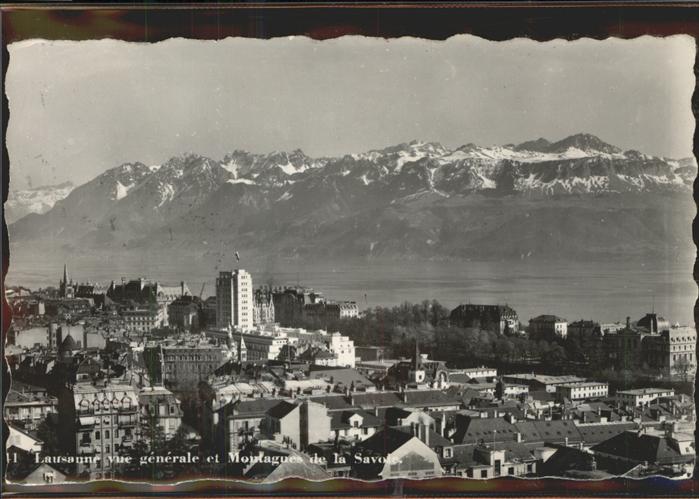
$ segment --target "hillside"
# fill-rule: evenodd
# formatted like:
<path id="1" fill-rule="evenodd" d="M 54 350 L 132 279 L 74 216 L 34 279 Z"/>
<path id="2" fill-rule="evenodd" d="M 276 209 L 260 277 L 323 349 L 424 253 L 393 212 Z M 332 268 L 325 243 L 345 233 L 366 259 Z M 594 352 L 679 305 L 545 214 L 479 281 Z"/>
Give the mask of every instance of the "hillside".
<path id="1" fill-rule="evenodd" d="M 121 165 L 72 190 L 64 199 L 59 199 L 47 212 L 27 215 L 9 227 L 13 247 L 48 245 L 70 251 L 154 250 L 211 253 L 232 246 L 260 254 L 292 257 L 469 259 L 474 258 L 602 258 L 627 256 L 658 257 L 686 253 L 691 244 L 691 221 L 695 213 L 691 192 L 697 164 L 691 159 L 676 160 L 649 156 L 636 151 L 624 151 L 589 134 L 578 134 L 553 143 L 543 138 L 514 145 L 481 147 L 471 143 L 452 150 L 435 143 L 412 142 L 337 158 L 310 158 L 300 150 L 262 155 L 237 150 L 218 160 L 188 153 L 151 167 L 138 162 Z"/>

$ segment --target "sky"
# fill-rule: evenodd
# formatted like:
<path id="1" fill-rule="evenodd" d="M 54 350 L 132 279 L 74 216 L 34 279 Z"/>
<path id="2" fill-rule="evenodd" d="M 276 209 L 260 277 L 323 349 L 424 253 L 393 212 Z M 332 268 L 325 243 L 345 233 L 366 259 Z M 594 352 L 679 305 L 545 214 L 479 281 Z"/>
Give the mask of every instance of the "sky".
<path id="1" fill-rule="evenodd" d="M 648 154 L 678 158 L 690 156 L 694 126 L 690 103 L 694 85 L 693 67 L 695 47 L 692 37 L 619 39 L 537 42 L 524 39 L 496 43 L 465 35 L 438 42 L 409 38 L 386 40 L 353 36 L 317 42 L 300 36 L 264 40 L 233 38 L 217 41 L 173 39 L 154 44 L 101 40 L 76 42 L 31 40 L 12 44 L 5 88 L 11 108 L 7 138 L 12 190 L 70 181 L 80 185 L 106 170 L 126 162 L 160 164 L 187 151 L 219 159 L 236 148 L 258 153 L 300 149 L 310 156 L 334 156 L 366 151 L 413 140 L 436 141 L 451 149 L 467 143 L 486 145 L 516 143 L 541 137 L 554 141 L 579 132 L 591 133 L 623 149 L 636 149 Z"/>

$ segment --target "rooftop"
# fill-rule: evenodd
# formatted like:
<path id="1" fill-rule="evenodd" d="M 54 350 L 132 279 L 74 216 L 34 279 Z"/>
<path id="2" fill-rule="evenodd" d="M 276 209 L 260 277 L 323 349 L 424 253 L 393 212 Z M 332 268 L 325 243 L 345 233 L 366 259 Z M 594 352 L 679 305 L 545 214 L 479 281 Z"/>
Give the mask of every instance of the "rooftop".
<path id="1" fill-rule="evenodd" d="M 660 464 L 669 464 L 693 461 L 695 456 L 691 454 L 683 455 L 677 448 L 672 439 L 662 436 L 644 434 L 636 431 L 625 431 L 592 447 L 594 452 L 618 456 L 638 462 L 644 462 Z"/>
<path id="2" fill-rule="evenodd" d="M 530 322 L 534 321 L 541 322 L 566 322 L 566 319 L 553 315 L 548 315 L 544 314 L 530 319 Z"/>
<path id="3" fill-rule="evenodd" d="M 267 410 L 267 415 L 277 419 L 281 419 L 298 407 L 298 406 L 289 402 L 282 400 L 272 407 Z"/>
<path id="4" fill-rule="evenodd" d="M 261 417 L 270 409 L 279 403 L 280 399 L 257 398 L 259 399 L 243 400 L 234 401 L 224 407 L 231 409 L 233 413 L 233 418 L 240 417 L 238 418 Z"/>
<path id="5" fill-rule="evenodd" d="M 331 419 L 331 429 L 339 429 L 350 428 L 349 418 L 355 415 L 358 415 L 362 417 L 362 422 L 360 426 L 364 428 L 381 426 L 381 421 L 374 414 L 361 410 L 346 410 L 342 411 L 337 411 L 330 413 Z"/>
<path id="6" fill-rule="evenodd" d="M 571 375 L 549 375 L 530 373 L 521 373 L 517 374 L 509 374 L 505 375 L 507 378 L 525 381 L 537 381 L 544 384 L 556 384 L 580 382 L 584 382 L 586 379 Z"/>
<path id="7" fill-rule="evenodd" d="M 461 405 L 461 399 L 449 396 L 445 393 L 439 390 L 408 390 L 404 392 L 405 400 L 405 404 L 410 406 L 413 405 L 421 406 L 425 405 L 436 406 L 440 406 Z"/>
<path id="8" fill-rule="evenodd" d="M 386 428 L 376 433 L 359 444 L 360 448 L 371 450 L 381 455 L 386 456 L 402 446 L 407 442 L 413 438 L 413 435 L 395 428 Z"/>
<path id="9" fill-rule="evenodd" d="M 616 392 L 617 394 L 637 396 L 657 394 L 667 393 L 670 392 L 674 392 L 674 390 L 670 388 L 666 389 L 662 388 L 639 388 L 641 389 L 620 390 Z"/>
<path id="10" fill-rule="evenodd" d="M 577 382 L 565 383 L 558 385 L 561 387 L 571 388 L 594 387 L 602 385 L 608 386 L 608 382 L 588 381 L 583 381 L 581 382 Z"/>

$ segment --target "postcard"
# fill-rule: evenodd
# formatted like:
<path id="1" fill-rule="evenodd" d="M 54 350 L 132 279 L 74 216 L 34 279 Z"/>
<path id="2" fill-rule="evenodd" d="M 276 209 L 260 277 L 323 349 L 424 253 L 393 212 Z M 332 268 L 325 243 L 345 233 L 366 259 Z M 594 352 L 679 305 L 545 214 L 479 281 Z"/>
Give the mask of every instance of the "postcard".
<path id="1" fill-rule="evenodd" d="M 70 41 L 35 38 L 10 43 L 5 89 L 10 109 L 6 140 L 10 162 L 9 196 L 4 208 L 11 253 L 4 294 L 13 314 L 5 345 L 9 390 L 2 408 L 7 427 L 5 488 L 16 491 L 104 481 L 164 485 L 201 480 L 269 484 L 292 478 L 313 481 L 316 492 L 336 478 L 357 481 L 457 479 L 474 482 L 500 478 L 590 480 L 692 477 L 696 457 L 694 387 L 697 359 L 693 309 L 697 294 L 691 271 L 696 254 L 690 229 L 696 210 L 691 190 L 698 172 L 693 150 L 694 38 L 684 36 L 536 41 L 522 37 L 500 42 L 459 34 L 443 40 L 346 36 L 322 41 L 303 36 L 201 40 L 176 37 L 149 44 L 110 39 Z"/>

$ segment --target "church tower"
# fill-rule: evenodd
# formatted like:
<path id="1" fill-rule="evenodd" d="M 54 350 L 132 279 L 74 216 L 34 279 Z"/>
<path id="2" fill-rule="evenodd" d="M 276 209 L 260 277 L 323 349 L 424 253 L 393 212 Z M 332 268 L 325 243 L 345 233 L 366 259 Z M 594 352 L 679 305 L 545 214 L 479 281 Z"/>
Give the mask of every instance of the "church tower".
<path id="1" fill-rule="evenodd" d="M 415 351 L 409 376 L 411 383 L 424 383 L 426 375 L 425 368 L 422 362 L 422 357 L 420 354 L 417 337 L 415 343 Z"/>
<path id="2" fill-rule="evenodd" d="M 63 277 L 59 284 L 60 297 L 70 299 L 74 298 L 74 288 L 72 280 L 69 281 L 67 268 L 67 264 L 64 263 Z"/>
<path id="3" fill-rule="evenodd" d="M 238 359 L 240 363 L 243 363 L 247 361 L 247 348 L 242 334 L 241 333 L 238 348 L 238 355 L 239 359 Z"/>

